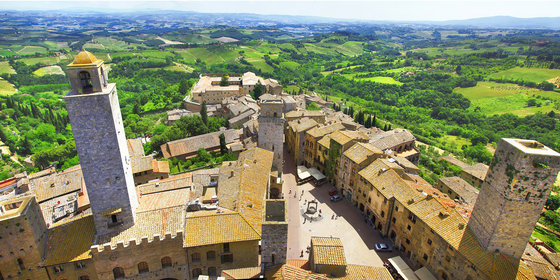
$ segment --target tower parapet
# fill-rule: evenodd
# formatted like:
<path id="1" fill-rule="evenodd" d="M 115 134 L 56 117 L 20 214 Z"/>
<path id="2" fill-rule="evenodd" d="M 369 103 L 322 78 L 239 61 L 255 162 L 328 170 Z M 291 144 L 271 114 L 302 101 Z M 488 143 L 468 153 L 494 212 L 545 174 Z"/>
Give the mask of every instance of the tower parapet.
<path id="1" fill-rule="evenodd" d="M 500 140 L 489 170 L 483 183 L 468 224 L 482 246 L 489 252 L 499 252 L 519 260 L 524 252 L 527 243 L 548 197 L 560 168 L 560 154 L 553 150 L 534 140 L 504 139 Z"/>

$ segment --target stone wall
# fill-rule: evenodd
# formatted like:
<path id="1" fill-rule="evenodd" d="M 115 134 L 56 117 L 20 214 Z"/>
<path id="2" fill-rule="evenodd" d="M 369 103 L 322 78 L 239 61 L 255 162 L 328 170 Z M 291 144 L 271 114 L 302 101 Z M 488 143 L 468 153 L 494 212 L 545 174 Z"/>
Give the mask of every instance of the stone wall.
<path id="1" fill-rule="evenodd" d="M 274 200 L 266 200 L 264 220 L 262 226 L 261 249 L 261 261 L 263 268 L 267 268 L 279 264 L 285 263 L 287 259 L 287 250 L 288 226 L 286 212 L 286 201 L 282 199 L 278 199 Z"/>
<path id="2" fill-rule="evenodd" d="M 469 222 L 469 226 L 483 247 L 489 252 L 497 251 L 518 259 L 522 256 L 530 236 L 544 206 L 560 167 L 560 155 L 535 141 L 514 139 L 502 139 L 499 143 L 491 165 L 475 205 Z"/>

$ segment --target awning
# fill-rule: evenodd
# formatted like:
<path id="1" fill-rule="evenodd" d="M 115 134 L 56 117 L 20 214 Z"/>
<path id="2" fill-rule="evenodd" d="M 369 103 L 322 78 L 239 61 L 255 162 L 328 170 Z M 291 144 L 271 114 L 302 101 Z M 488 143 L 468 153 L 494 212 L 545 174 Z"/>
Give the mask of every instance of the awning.
<path id="1" fill-rule="evenodd" d="M 314 178 L 314 179 L 318 181 L 326 178 L 326 176 L 321 173 L 317 168 L 313 167 L 311 168 L 309 168 L 308 171 Z"/>
<path id="2" fill-rule="evenodd" d="M 300 165 L 302 166 L 297 166 L 297 173 L 298 177 L 300 180 L 304 180 L 312 176 L 307 167 Z"/>
<path id="3" fill-rule="evenodd" d="M 417 275 L 420 280 L 437 280 L 435 276 L 425 267 L 423 267 L 415 271 L 416 277 Z"/>
<path id="4" fill-rule="evenodd" d="M 388 259 L 388 260 L 395 269 L 404 280 L 419 280 L 419 279 L 414 272 L 404 261 L 400 256 L 398 256 Z"/>

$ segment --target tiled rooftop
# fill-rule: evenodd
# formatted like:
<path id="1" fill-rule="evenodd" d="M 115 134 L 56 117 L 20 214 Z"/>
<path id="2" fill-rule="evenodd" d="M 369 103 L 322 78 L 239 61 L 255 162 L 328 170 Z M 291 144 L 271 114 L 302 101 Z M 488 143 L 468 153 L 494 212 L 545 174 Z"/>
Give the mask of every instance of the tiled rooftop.
<path id="1" fill-rule="evenodd" d="M 239 141 L 239 133 L 234 129 L 229 129 L 227 130 L 214 132 L 173 141 L 167 143 L 162 145 L 161 147 L 163 155 L 167 158 L 179 156 L 187 154 L 196 153 L 199 148 L 209 149 L 212 148 L 219 147 L 220 144 L 219 137 L 223 132 L 224 136 L 225 134 L 226 144 L 231 144 L 231 143 Z"/>
<path id="2" fill-rule="evenodd" d="M 246 268 L 238 268 L 232 269 L 222 270 L 222 276 L 226 278 L 227 280 L 234 279 L 245 279 L 258 278 L 258 277 L 261 273 L 261 267 L 248 267 Z"/>
<path id="3" fill-rule="evenodd" d="M 80 165 L 78 165 L 59 172 L 50 172 L 43 176 L 30 179 L 30 188 L 36 196 L 38 201 L 40 202 L 72 192 L 81 190 L 85 186 Z"/>
<path id="4" fill-rule="evenodd" d="M 472 166 L 463 168 L 463 172 L 464 172 L 473 176 L 481 180 L 484 180 L 489 169 L 489 166 L 485 164 L 479 163 L 477 163 L 473 165 Z"/>
<path id="5" fill-rule="evenodd" d="M 440 183 L 446 186 L 452 190 L 465 200 L 466 203 L 474 206 L 479 193 L 479 191 L 467 182 L 461 178 L 456 176 L 454 177 L 445 177 L 439 179 Z"/>
<path id="6" fill-rule="evenodd" d="M 86 216 L 75 218 L 61 224 L 55 224 L 48 231 L 47 249 L 45 261 L 45 266 L 71 262 L 91 258 L 91 252 L 90 248 L 94 243 L 96 233 L 92 214 Z"/>
<path id="7" fill-rule="evenodd" d="M 138 193 L 144 195 L 152 193 L 165 191 L 189 187 L 193 185 L 193 173 L 185 173 L 163 179 L 157 181 L 144 184 L 137 186 Z"/>
<path id="8" fill-rule="evenodd" d="M 353 162 L 357 164 L 359 164 L 366 160 L 369 157 L 376 154 L 381 155 L 384 153 L 379 149 L 370 144 L 358 142 L 344 152 L 344 155 Z"/>
<path id="9" fill-rule="evenodd" d="M 370 143 L 382 150 L 390 149 L 391 148 L 408 142 L 415 141 L 415 137 L 406 129 L 394 129 L 389 131 L 383 132 L 375 135 L 371 138 Z"/>
<path id="10" fill-rule="evenodd" d="M 317 138 L 324 136 L 324 135 L 332 133 L 339 130 L 344 130 L 345 128 L 343 124 L 338 122 L 337 123 L 329 124 L 330 125 L 317 126 L 307 131 L 306 133 L 310 134 L 312 137 Z"/>
<path id="11" fill-rule="evenodd" d="M 400 166 L 394 162 L 391 162 L 387 159 L 386 159 L 381 158 L 376 160 L 369 165 L 365 168 L 360 171 L 359 170 L 359 175 L 363 177 L 367 180 L 371 180 L 376 177 L 380 175 L 381 173 L 390 169 L 391 169 L 395 170 L 398 174 L 402 174 L 404 173 L 404 169 Z"/>
<path id="12" fill-rule="evenodd" d="M 344 250 L 342 243 L 339 238 L 315 237 L 311 237 L 311 244 L 313 255 L 313 260 L 315 265 L 327 265 L 346 266 L 346 260 Z"/>
<path id="13" fill-rule="evenodd" d="M 185 235 L 184 247 L 192 247 L 216 244 L 224 243 L 256 240 L 260 240 L 260 235 L 249 223 L 243 216 L 236 212 L 210 211 L 188 212 L 185 224 Z"/>
<path id="14" fill-rule="evenodd" d="M 407 184 L 394 170 L 390 169 L 377 176 L 372 179 L 368 180 L 373 186 L 373 188 L 380 192 L 385 198 L 389 199 L 394 197 L 397 200 L 402 204 L 406 206 L 414 203 L 424 199 L 426 197 L 421 193 Z"/>

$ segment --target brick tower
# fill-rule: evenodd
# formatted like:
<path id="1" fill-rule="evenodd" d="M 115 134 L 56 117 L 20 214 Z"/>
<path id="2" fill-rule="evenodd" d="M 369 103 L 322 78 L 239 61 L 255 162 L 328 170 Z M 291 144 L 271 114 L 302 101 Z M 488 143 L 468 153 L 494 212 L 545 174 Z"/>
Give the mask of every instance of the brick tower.
<path id="1" fill-rule="evenodd" d="M 510 139 L 501 139 L 475 205 L 468 225 L 482 246 L 489 252 L 499 252 L 519 260 L 522 255 L 560 169 L 560 154 L 536 141 L 532 140 Z"/>
<path id="2" fill-rule="evenodd" d="M 130 162 L 115 83 L 108 83 L 106 74 L 103 69 L 103 61 L 83 49 L 68 66 L 68 75 L 72 89 L 64 97 L 72 128 L 95 223 L 97 235 L 101 235 L 115 231 L 119 231 L 134 224 L 134 213 L 138 203 L 134 185 Z"/>
<path id="3" fill-rule="evenodd" d="M 273 167 L 277 169 L 280 177 L 283 169 L 283 146 L 284 126 L 285 120 L 283 116 L 283 111 L 284 105 L 282 99 L 274 96 L 269 99 L 264 99 L 260 101 L 260 105 L 261 111 L 258 120 L 259 129 L 258 130 L 258 147 L 274 152 Z"/>

